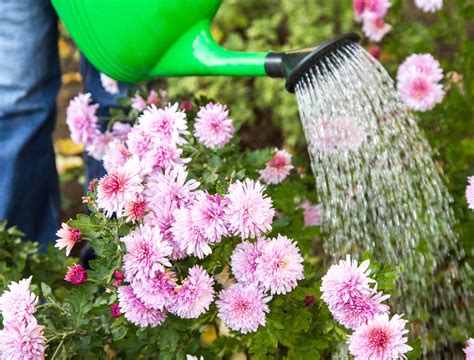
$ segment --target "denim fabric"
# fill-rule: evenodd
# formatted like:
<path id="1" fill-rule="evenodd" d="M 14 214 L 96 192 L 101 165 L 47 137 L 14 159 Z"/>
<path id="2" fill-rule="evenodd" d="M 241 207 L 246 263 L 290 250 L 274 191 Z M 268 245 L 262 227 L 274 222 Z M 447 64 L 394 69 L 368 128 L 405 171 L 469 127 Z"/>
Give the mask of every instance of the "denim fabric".
<path id="1" fill-rule="evenodd" d="M 0 0 L 0 219 L 8 219 L 10 225 L 15 225 L 25 233 L 28 239 L 38 241 L 43 245 L 54 239 L 58 224 L 59 195 L 54 153 L 51 138 L 55 120 L 55 100 L 60 83 L 60 71 L 57 47 L 57 18 L 49 0 Z"/>

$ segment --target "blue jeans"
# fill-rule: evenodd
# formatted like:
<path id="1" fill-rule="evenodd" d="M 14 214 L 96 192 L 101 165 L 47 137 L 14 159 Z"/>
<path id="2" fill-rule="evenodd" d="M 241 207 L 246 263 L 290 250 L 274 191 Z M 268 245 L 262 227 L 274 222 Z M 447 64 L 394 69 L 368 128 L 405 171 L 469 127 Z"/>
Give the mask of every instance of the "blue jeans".
<path id="1" fill-rule="evenodd" d="M 55 100 L 60 84 L 60 69 L 57 46 L 58 35 L 57 26 L 57 17 L 49 0 L 0 0 L 0 219 L 7 219 L 10 225 L 15 225 L 25 233 L 28 240 L 38 241 L 42 246 L 54 240 L 59 223 L 59 191 L 53 146 L 51 137 L 55 123 Z M 121 86 L 121 94 L 113 95 L 106 93 L 100 84 L 99 73 L 85 61 L 82 66 L 86 92 L 91 92 L 95 101 L 101 103 L 101 115 L 105 115 L 116 98 L 125 94 L 128 86 Z M 86 159 L 88 176 L 97 177 L 103 173 L 100 163 Z"/>

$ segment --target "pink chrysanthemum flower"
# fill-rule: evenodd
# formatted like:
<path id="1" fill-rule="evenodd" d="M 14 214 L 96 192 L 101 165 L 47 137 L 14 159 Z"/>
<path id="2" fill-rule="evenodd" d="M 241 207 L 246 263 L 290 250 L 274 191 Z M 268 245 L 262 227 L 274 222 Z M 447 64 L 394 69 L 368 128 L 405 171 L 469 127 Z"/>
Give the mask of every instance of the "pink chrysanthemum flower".
<path id="1" fill-rule="evenodd" d="M 375 281 L 369 277 L 370 271 L 369 266 L 370 262 L 367 260 L 358 265 L 356 260 L 351 260 L 348 254 L 345 260 L 340 260 L 338 264 L 332 265 L 326 274 L 322 279 L 322 283 L 321 288 L 323 301 L 327 304 L 330 310 L 334 310 L 343 307 L 345 304 L 354 302 L 358 299 L 371 295 L 374 291 L 370 286 L 371 283 L 375 283 Z"/>
<path id="2" fill-rule="evenodd" d="M 72 140 L 77 143 L 81 143 L 85 145 L 91 144 L 94 138 L 100 134 L 97 115 L 96 117 L 96 112 L 99 106 L 98 104 L 91 104 L 91 94 L 80 94 L 70 101 L 67 110 L 66 122 L 70 131 Z"/>
<path id="3" fill-rule="evenodd" d="M 174 240 L 178 242 L 182 251 L 188 255 L 194 255 L 201 259 L 213 252 L 210 246 L 211 241 L 205 234 L 205 229 L 198 225 L 193 217 L 190 208 L 185 207 L 174 210 L 174 214 L 175 221 L 172 226 L 171 230 Z"/>
<path id="4" fill-rule="evenodd" d="M 309 200 L 306 199 L 297 207 L 304 210 L 304 219 L 305 227 L 310 226 L 321 226 L 322 222 L 321 207 L 319 204 L 314 204 L 309 201 Z"/>
<path id="5" fill-rule="evenodd" d="M 147 205 L 145 201 L 141 198 L 140 197 L 128 203 L 127 204 L 125 208 L 124 214 L 127 218 L 128 221 L 135 222 L 141 220 L 145 215 L 147 209 Z"/>
<path id="6" fill-rule="evenodd" d="M 176 286 L 175 275 L 173 272 L 166 270 L 165 272 L 157 271 L 151 276 L 144 278 L 140 278 L 136 281 L 132 281 L 133 291 L 145 306 L 155 309 L 163 311 L 174 294 L 174 290 Z"/>
<path id="7" fill-rule="evenodd" d="M 163 142 L 162 143 L 156 144 L 142 157 L 149 167 L 154 170 L 159 169 L 166 170 L 164 169 L 173 168 L 179 165 L 182 165 L 190 161 L 190 159 L 182 159 L 181 157 L 183 150 L 178 148 L 174 145 Z"/>
<path id="8" fill-rule="evenodd" d="M 166 313 L 146 306 L 143 303 L 135 294 L 130 286 L 121 286 L 118 290 L 118 294 L 120 311 L 124 314 L 125 318 L 134 324 L 143 327 L 150 326 L 155 327 L 163 322 L 166 318 Z"/>
<path id="9" fill-rule="evenodd" d="M 196 117 L 194 126 L 195 130 L 194 134 L 199 141 L 207 147 L 212 149 L 221 148 L 230 141 L 233 135 L 234 128 L 231 119 L 228 118 L 228 110 L 226 106 L 220 104 L 208 103 L 205 107 L 201 107 Z"/>
<path id="10" fill-rule="evenodd" d="M 382 18 L 386 15 L 387 11 L 391 4 L 388 0 L 353 0 L 353 8 L 355 15 L 356 21 L 361 21 L 364 17 L 364 16 L 368 14 L 372 14 Z"/>
<path id="11" fill-rule="evenodd" d="M 127 146 L 131 154 L 137 155 L 141 158 L 143 157 L 153 148 L 154 144 L 152 137 L 150 133 L 146 133 L 139 125 L 135 125 L 132 129 L 128 134 L 126 142 Z"/>
<path id="12" fill-rule="evenodd" d="M 467 200 L 468 206 L 468 208 L 474 210 L 474 176 L 470 176 L 469 178 L 468 176 L 468 183 L 469 183 L 466 189 L 465 195 Z"/>
<path id="13" fill-rule="evenodd" d="M 222 237 L 228 235 L 227 222 L 226 224 L 224 211 L 225 203 L 219 194 L 211 195 L 206 192 L 198 192 L 194 200 L 191 211 L 191 215 L 196 225 L 202 229 L 210 242 L 215 243 L 220 242 Z"/>
<path id="14" fill-rule="evenodd" d="M 58 230 L 56 234 L 59 237 L 56 241 L 55 247 L 60 250 L 66 247 L 66 256 L 70 256 L 69 255 L 72 249 L 81 239 L 81 232 L 79 229 L 75 229 L 66 224 L 67 223 L 62 223 L 62 228 Z"/>
<path id="15" fill-rule="evenodd" d="M 266 313 L 269 313 L 269 308 L 267 304 L 271 297 L 266 296 L 262 291 L 255 287 L 251 286 L 244 286 L 240 284 L 235 284 L 219 293 L 219 298 L 216 302 L 218 309 L 218 316 L 224 323 L 228 327 L 233 330 L 242 332 L 244 334 L 257 331 L 259 326 L 264 326 L 266 322 Z"/>
<path id="16" fill-rule="evenodd" d="M 99 161 L 102 161 L 105 155 L 109 149 L 110 144 L 114 138 L 111 133 L 107 131 L 108 132 L 102 133 L 100 132 L 92 141 L 89 145 L 86 145 L 85 149 L 90 156 Z"/>
<path id="17" fill-rule="evenodd" d="M 404 335 L 409 332 L 404 328 L 407 321 L 402 319 L 400 315 L 394 315 L 390 320 L 388 314 L 376 315 L 368 324 L 361 326 L 348 338 L 349 350 L 356 360 L 367 360 L 371 359 L 386 360 L 390 360 L 403 358 L 405 353 L 413 349 L 406 343 L 408 338 Z"/>
<path id="18" fill-rule="evenodd" d="M 15 321 L 5 324 L 4 329 L 0 331 L 0 359 L 19 360 L 23 360 L 27 359 L 36 360 L 41 360 L 45 358 L 46 339 L 43 335 L 43 326 L 37 324 L 36 318 L 31 317 L 28 322 Z"/>
<path id="19" fill-rule="evenodd" d="M 29 289 L 32 277 L 20 280 L 19 282 L 11 282 L 8 286 L 8 290 L 5 291 L 0 298 L 0 310 L 2 314 L 4 323 L 5 324 L 15 321 L 22 322 L 28 322 L 36 311 L 36 307 L 38 300 L 37 296 Z"/>
<path id="20" fill-rule="evenodd" d="M 231 264 L 232 272 L 239 283 L 246 285 L 249 284 L 258 284 L 256 277 L 257 260 L 262 254 L 262 249 L 264 245 L 268 240 L 264 238 L 260 238 L 257 242 L 253 243 L 245 241 L 237 245 L 234 250 L 231 257 Z"/>
<path id="21" fill-rule="evenodd" d="M 137 92 L 132 99 L 132 104 L 131 106 L 132 108 L 141 112 L 146 109 L 147 105 L 147 103 Z"/>
<path id="22" fill-rule="evenodd" d="M 262 248 L 262 254 L 256 260 L 257 265 L 255 275 L 259 283 L 263 285 L 264 289 L 272 294 L 284 294 L 292 290 L 296 287 L 298 280 L 304 279 L 303 270 L 303 258 L 294 242 L 284 236 L 278 235 L 278 237 L 266 242 Z"/>
<path id="23" fill-rule="evenodd" d="M 466 360 L 474 360 L 474 339 L 470 338 L 467 343 L 467 347 L 463 350 L 466 355 Z"/>
<path id="24" fill-rule="evenodd" d="M 132 125 L 129 123 L 117 121 L 116 123 L 115 121 L 112 127 L 112 133 L 114 137 L 119 139 L 122 140 L 126 140 L 128 136 L 128 135 L 132 129 Z"/>
<path id="25" fill-rule="evenodd" d="M 382 51 L 380 47 L 378 46 L 371 46 L 368 50 L 369 53 L 376 59 L 380 59 L 381 53 Z"/>
<path id="26" fill-rule="evenodd" d="M 397 71 L 397 82 L 403 82 L 404 80 L 412 78 L 416 74 L 423 75 L 424 78 L 433 82 L 439 82 L 443 77 L 443 71 L 441 67 L 439 62 L 430 54 L 413 54 L 405 59 L 403 63 L 399 67 Z"/>
<path id="27" fill-rule="evenodd" d="M 312 141 L 315 147 L 319 150 L 326 153 L 334 153 L 348 151 L 356 151 L 366 139 L 367 135 L 364 129 L 356 121 L 346 118 L 336 118 L 328 120 L 323 120 L 318 124 L 314 128 Z"/>
<path id="28" fill-rule="evenodd" d="M 97 199 L 97 204 L 99 208 L 103 209 L 106 216 L 111 217 L 115 211 L 118 217 L 122 216 L 122 212 L 127 203 L 136 199 L 143 189 L 142 180 L 133 165 L 133 162 L 120 168 L 114 169 L 111 171 L 99 181 L 97 190 L 98 194 Z"/>
<path id="29" fill-rule="evenodd" d="M 260 179 L 269 184 L 278 184 L 285 180 L 288 175 L 293 168 L 293 166 L 291 163 L 292 157 L 287 151 L 283 150 L 277 150 L 276 153 L 272 159 L 266 163 L 266 167 L 262 170 L 257 170 L 260 175 Z"/>
<path id="30" fill-rule="evenodd" d="M 100 73 L 100 79 L 102 87 L 109 93 L 112 94 L 116 94 L 120 91 L 119 89 L 119 85 L 118 81 L 117 81 L 102 73 Z"/>
<path id="31" fill-rule="evenodd" d="M 178 166 L 172 169 L 167 169 L 163 172 L 156 172 L 152 174 L 147 185 L 148 189 L 146 193 L 147 195 L 147 201 L 150 203 L 170 203 L 174 206 L 179 207 L 189 204 L 192 198 L 192 192 L 201 185 L 195 179 L 187 180 L 188 173 L 183 166 Z"/>
<path id="32" fill-rule="evenodd" d="M 110 306 L 110 313 L 113 318 L 117 318 L 121 316 L 122 314 L 120 310 L 120 308 L 119 304 L 115 303 Z"/>
<path id="33" fill-rule="evenodd" d="M 172 248 L 163 238 L 159 228 L 145 224 L 136 228 L 128 235 L 122 238 L 126 246 L 126 253 L 123 257 L 123 268 L 126 279 L 130 282 L 140 280 L 145 280 L 154 276 L 156 272 L 164 272 L 166 267 L 171 267 L 168 257 L 172 252 Z"/>
<path id="34" fill-rule="evenodd" d="M 242 239 L 250 237 L 254 238 L 259 236 L 264 232 L 271 230 L 271 225 L 275 212 L 273 208 L 271 199 L 263 194 L 265 188 L 260 182 L 247 179 L 243 183 L 239 180 L 229 186 L 228 194 L 225 198 L 226 202 L 225 215 L 226 220 L 229 225 L 229 229 L 232 233 L 240 235 Z"/>
<path id="35" fill-rule="evenodd" d="M 415 5 L 419 8 L 425 12 L 436 12 L 436 11 L 441 9 L 443 4 L 443 0 L 415 0 Z"/>
<path id="36" fill-rule="evenodd" d="M 208 309 L 214 298 L 214 279 L 200 266 L 197 265 L 189 270 L 189 275 L 178 289 L 172 301 L 168 306 L 169 311 L 182 318 L 197 318 Z"/>
<path id="37" fill-rule="evenodd" d="M 389 306 L 381 303 L 388 299 L 391 295 L 384 295 L 380 292 L 372 295 L 364 295 L 344 304 L 336 309 L 332 309 L 331 313 L 338 322 L 344 326 L 351 329 L 356 329 L 372 320 L 376 315 L 383 314 L 388 314 L 390 310 Z"/>
<path id="38" fill-rule="evenodd" d="M 126 146 L 124 141 L 118 139 L 114 139 L 108 143 L 107 147 L 103 156 L 103 164 L 105 169 L 109 172 L 117 168 L 124 166 L 127 161 L 132 155 Z"/>
<path id="39" fill-rule="evenodd" d="M 87 273 L 85 269 L 79 264 L 76 264 L 69 267 L 64 279 L 69 282 L 75 285 L 80 285 L 84 283 L 87 279 Z"/>
<path id="40" fill-rule="evenodd" d="M 441 85 L 429 80 L 423 74 L 416 74 L 397 84 L 397 88 L 401 98 L 406 105 L 411 109 L 418 111 L 427 111 L 433 109 L 436 104 L 440 103 L 443 99 L 445 94 Z"/>
<path id="41" fill-rule="evenodd" d="M 150 105 L 139 118 L 140 127 L 146 132 L 150 133 L 154 141 L 160 142 L 162 141 L 179 145 L 186 143 L 182 135 L 190 134 L 187 130 L 186 116 L 184 112 L 178 110 L 179 103 L 175 103 L 174 105 L 170 105 L 163 109 L 159 109 L 154 105 Z"/>
<path id="42" fill-rule="evenodd" d="M 363 25 L 362 29 L 367 37 L 371 40 L 375 42 L 380 42 L 385 35 L 392 29 L 392 26 L 384 21 L 384 18 L 371 13 L 364 16 L 363 21 Z"/>

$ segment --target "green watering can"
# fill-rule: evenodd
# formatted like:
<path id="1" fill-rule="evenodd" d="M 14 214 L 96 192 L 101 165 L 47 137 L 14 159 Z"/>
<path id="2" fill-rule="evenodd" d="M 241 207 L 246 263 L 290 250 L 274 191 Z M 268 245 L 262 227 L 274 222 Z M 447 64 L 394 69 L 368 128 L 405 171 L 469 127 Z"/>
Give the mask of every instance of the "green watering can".
<path id="1" fill-rule="evenodd" d="M 323 43 L 317 47 L 288 52 L 240 52 L 227 50 L 217 44 L 210 33 L 210 25 L 221 3 L 221 0 L 52 0 L 54 7 L 78 46 L 91 63 L 100 71 L 117 80 L 132 83 L 159 77 L 190 76 L 264 76 L 287 78 L 286 89 L 292 93 L 297 82 L 314 65 L 330 52 L 343 46 L 361 40 L 357 34 L 347 34 Z"/>

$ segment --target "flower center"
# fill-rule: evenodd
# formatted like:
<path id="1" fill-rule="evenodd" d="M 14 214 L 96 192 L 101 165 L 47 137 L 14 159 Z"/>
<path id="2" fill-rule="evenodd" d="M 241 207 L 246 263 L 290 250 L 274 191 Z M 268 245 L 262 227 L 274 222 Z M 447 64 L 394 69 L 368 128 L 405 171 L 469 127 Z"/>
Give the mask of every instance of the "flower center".
<path id="1" fill-rule="evenodd" d="M 369 335 L 369 341 L 372 346 L 378 348 L 384 348 L 386 345 L 387 340 L 387 336 L 386 332 L 381 329 L 376 328 L 378 329 L 373 329 Z"/>

